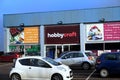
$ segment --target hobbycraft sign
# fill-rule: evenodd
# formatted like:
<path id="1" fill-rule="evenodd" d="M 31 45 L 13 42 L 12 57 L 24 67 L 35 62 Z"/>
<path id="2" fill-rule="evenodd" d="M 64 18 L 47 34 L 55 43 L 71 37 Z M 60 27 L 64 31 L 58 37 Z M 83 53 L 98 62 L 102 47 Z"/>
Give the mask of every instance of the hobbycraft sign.
<path id="1" fill-rule="evenodd" d="M 80 41 L 79 42 L 80 39 L 80 35 L 79 37 L 80 33 L 79 35 L 80 28 L 79 30 L 79 25 L 63 25 L 59 26 L 46 26 L 45 29 L 45 44 L 66 44 L 79 43 Z"/>

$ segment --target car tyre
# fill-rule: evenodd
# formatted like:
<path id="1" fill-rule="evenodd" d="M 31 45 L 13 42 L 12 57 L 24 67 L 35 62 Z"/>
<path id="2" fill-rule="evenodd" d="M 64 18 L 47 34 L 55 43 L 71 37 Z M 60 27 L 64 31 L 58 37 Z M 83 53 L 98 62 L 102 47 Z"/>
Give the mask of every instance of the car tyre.
<path id="1" fill-rule="evenodd" d="M 53 75 L 51 80 L 63 80 L 62 76 L 58 74 L 57 75 Z"/>
<path id="2" fill-rule="evenodd" d="M 100 72 L 100 76 L 103 77 L 103 78 L 108 76 L 109 74 L 108 70 L 106 69 L 101 69 Z"/>
<path id="3" fill-rule="evenodd" d="M 85 71 L 86 70 L 90 69 L 90 64 L 88 63 L 83 63 L 82 67 Z"/>
<path id="4" fill-rule="evenodd" d="M 11 80 L 21 80 L 21 78 L 19 74 L 14 74 L 11 76 Z"/>

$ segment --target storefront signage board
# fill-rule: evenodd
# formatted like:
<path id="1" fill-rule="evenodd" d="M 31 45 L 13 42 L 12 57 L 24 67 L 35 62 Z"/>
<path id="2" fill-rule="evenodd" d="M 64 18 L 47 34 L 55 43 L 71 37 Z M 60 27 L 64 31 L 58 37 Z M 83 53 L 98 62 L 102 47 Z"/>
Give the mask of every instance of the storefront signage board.
<path id="1" fill-rule="evenodd" d="M 86 24 L 86 37 L 87 41 L 103 41 L 101 40 L 106 41 L 120 41 L 120 22 L 107 22 L 109 23 L 105 23 L 91 24 Z"/>
<path id="2" fill-rule="evenodd" d="M 45 26 L 45 44 L 71 44 L 80 43 L 80 33 L 79 35 L 80 32 L 79 25 L 61 25 L 59 26 Z"/>

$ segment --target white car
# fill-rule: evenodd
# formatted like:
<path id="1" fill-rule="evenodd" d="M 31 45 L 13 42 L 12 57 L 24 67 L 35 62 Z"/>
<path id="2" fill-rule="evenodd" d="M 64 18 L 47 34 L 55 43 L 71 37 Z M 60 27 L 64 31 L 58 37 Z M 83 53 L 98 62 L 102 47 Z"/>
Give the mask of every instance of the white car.
<path id="1" fill-rule="evenodd" d="M 57 62 L 62 63 L 71 67 L 73 67 L 73 66 L 78 68 L 81 67 L 84 69 L 89 69 L 93 66 L 95 65 L 95 58 L 92 56 L 87 52 L 86 53 L 79 51 L 69 51 L 67 52 L 63 52 L 62 55 L 58 58 L 54 60 Z"/>
<path id="2" fill-rule="evenodd" d="M 40 57 L 41 56 L 28 56 L 26 57 L 18 58 L 15 62 L 11 71 L 10 72 L 9 76 L 11 80 L 71 80 L 73 78 L 73 74 L 70 68 L 67 66 L 54 61 L 53 59 Z"/>

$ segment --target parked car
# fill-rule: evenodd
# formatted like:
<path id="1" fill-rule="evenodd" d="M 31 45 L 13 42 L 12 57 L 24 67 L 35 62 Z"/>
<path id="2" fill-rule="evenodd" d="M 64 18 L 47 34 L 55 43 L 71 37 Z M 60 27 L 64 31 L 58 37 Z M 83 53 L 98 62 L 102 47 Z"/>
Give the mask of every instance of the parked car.
<path id="1" fill-rule="evenodd" d="M 106 53 L 103 53 L 97 58 L 96 63 L 96 72 L 98 72 L 99 73 L 101 77 L 107 77 L 111 74 L 120 74 L 120 52 L 110 52 Z"/>
<path id="2" fill-rule="evenodd" d="M 71 67 L 78 67 L 76 66 L 81 67 L 84 69 L 89 69 L 93 66 L 95 65 L 95 61 L 94 57 L 87 53 L 87 54 L 83 52 L 79 51 L 71 51 L 67 52 L 63 52 L 61 56 L 59 58 L 55 59 L 55 61 L 60 62 Z"/>
<path id="3" fill-rule="evenodd" d="M 0 56 L 4 54 L 4 51 L 0 51 Z"/>
<path id="4" fill-rule="evenodd" d="M 6 61 L 7 62 L 11 62 L 20 57 L 21 57 L 21 54 L 17 52 L 8 52 L 6 53 L 5 53 L 1 55 L 0 56 L 0 60 L 1 62 Z"/>
<path id="5" fill-rule="evenodd" d="M 73 78 L 73 74 L 70 68 L 67 66 L 54 61 L 53 59 L 49 58 L 45 58 L 38 56 L 25 56 L 27 57 L 22 57 L 17 59 L 14 64 L 12 70 L 10 72 L 9 76 L 11 80 L 71 80 Z"/>

